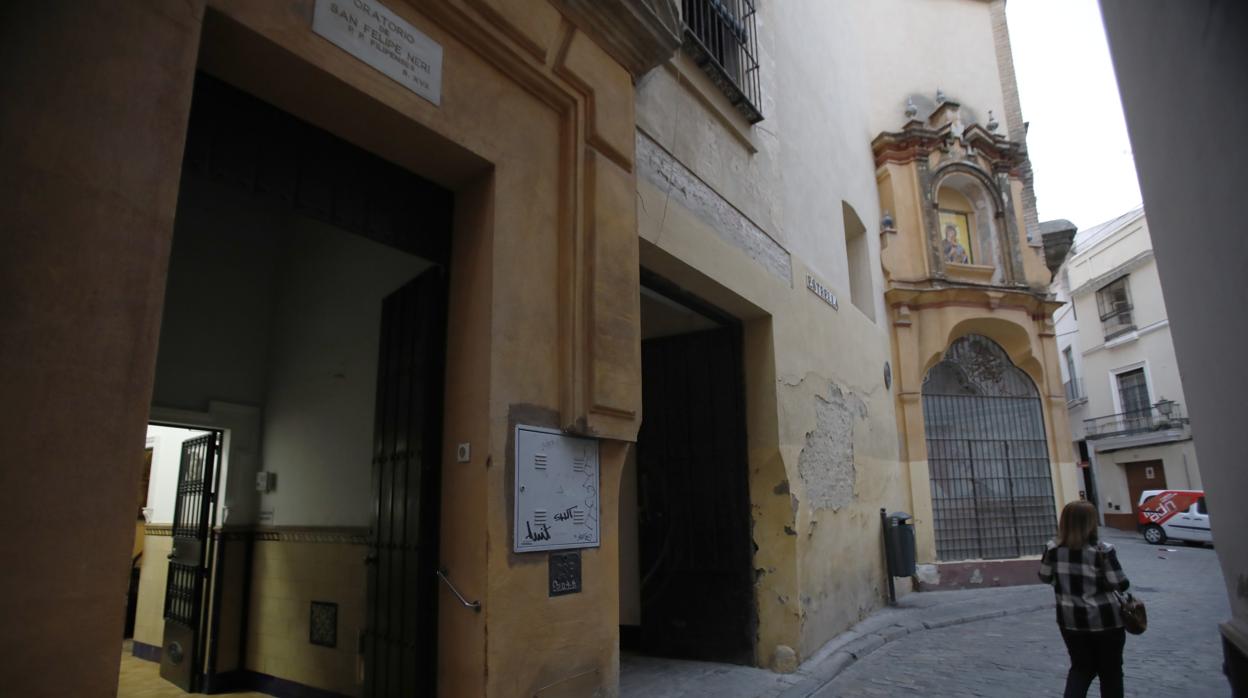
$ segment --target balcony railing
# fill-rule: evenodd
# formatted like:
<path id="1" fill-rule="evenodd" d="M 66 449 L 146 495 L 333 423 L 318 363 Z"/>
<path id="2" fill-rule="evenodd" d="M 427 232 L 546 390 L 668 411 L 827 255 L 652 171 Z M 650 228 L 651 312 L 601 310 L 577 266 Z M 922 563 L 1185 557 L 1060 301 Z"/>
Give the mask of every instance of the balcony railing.
<path id="1" fill-rule="evenodd" d="M 1084 420 L 1086 437 L 1090 439 L 1139 434 L 1181 428 L 1189 425 L 1189 419 L 1184 415 L 1181 404 L 1173 402 L 1163 402 L 1144 410 L 1105 416 Z"/>
<path id="2" fill-rule="evenodd" d="M 762 120 L 758 53 L 757 49 L 755 0 L 683 0 L 682 12 L 685 29 L 685 49 L 751 124 Z"/>
<path id="3" fill-rule="evenodd" d="M 1115 305 L 1113 310 L 1100 316 L 1105 340 L 1107 341 L 1135 329 L 1133 317 L 1133 308 L 1130 304 L 1120 303 Z"/>
<path id="4" fill-rule="evenodd" d="M 1081 400 L 1086 399 L 1086 393 L 1084 389 L 1083 380 L 1078 377 L 1064 383 L 1066 399 L 1068 404 Z"/>

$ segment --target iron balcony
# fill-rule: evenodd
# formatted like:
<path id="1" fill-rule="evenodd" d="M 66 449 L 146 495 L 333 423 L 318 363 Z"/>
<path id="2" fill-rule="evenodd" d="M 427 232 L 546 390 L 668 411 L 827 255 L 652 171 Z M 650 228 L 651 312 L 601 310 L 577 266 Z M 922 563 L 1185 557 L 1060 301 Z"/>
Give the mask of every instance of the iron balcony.
<path id="1" fill-rule="evenodd" d="M 1190 424 L 1189 419 L 1184 415 L 1181 403 L 1167 401 L 1156 404 L 1147 409 L 1093 418 L 1084 420 L 1086 438 L 1091 439 L 1131 435 L 1185 428 Z"/>

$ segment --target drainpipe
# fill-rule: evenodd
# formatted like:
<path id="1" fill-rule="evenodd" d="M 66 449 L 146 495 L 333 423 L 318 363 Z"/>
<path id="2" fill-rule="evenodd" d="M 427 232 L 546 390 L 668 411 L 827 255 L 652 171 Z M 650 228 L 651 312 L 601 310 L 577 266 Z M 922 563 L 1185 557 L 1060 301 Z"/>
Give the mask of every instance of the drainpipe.
<path id="1" fill-rule="evenodd" d="M 1099 483 L 1099 467 L 1096 455 L 1097 451 L 1096 441 L 1087 439 L 1085 434 L 1085 442 L 1089 444 L 1088 452 L 1089 464 L 1089 468 L 1092 473 L 1092 479 L 1097 500 L 1096 505 L 1099 526 L 1105 526 L 1104 513 L 1103 509 L 1104 505 L 1104 496 Z"/>

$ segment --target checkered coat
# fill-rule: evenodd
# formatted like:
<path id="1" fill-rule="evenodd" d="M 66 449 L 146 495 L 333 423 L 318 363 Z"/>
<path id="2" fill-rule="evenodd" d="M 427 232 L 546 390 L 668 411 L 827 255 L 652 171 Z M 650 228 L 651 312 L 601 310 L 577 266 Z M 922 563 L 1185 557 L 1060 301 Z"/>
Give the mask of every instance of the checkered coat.
<path id="1" fill-rule="evenodd" d="M 1102 631 L 1124 627 L 1117 592 L 1128 590 L 1129 582 L 1122 569 L 1113 546 L 1103 542 L 1079 550 L 1060 546 L 1050 540 L 1041 560 L 1039 579 L 1055 587 L 1057 622 L 1060 627 L 1075 631 Z"/>

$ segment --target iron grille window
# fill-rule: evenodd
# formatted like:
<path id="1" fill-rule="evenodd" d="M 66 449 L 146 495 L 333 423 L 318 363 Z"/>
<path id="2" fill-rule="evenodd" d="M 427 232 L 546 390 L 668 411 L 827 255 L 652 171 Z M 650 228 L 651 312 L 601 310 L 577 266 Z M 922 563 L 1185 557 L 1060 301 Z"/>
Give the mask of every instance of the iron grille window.
<path id="1" fill-rule="evenodd" d="M 751 124 L 764 119 L 759 107 L 761 95 L 757 46 L 755 0 L 683 0 L 684 48 Z"/>
<path id="2" fill-rule="evenodd" d="M 1136 430 L 1146 429 L 1152 425 L 1152 408 L 1145 375 L 1143 369 L 1137 369 L 1119 374 L 1117 379 L 1123 415 L 1129 429 Z"/>
<path id="3" fill-rule="evenodd" d="M 969 335 L 954 342 L 943 359 L 930 370 L 922 387 L 922 395 L 937 557 L 943 561 L 1004 558 L 1040 554 L 1055 531 L 1055 507 L 1050 462 L 1039 391 L 1023 371 L 1014 366 L 999 345 L 980 335 Z"/>
<path id="4" fill-rule="evenodd" d="M 1132 314 L 1133 308 L 1130 297 L 1128 285 L 1128 277 L 1124 276 L 1097 290 L 1098 309 L 1106 340 L 1135 328 Z"/>

